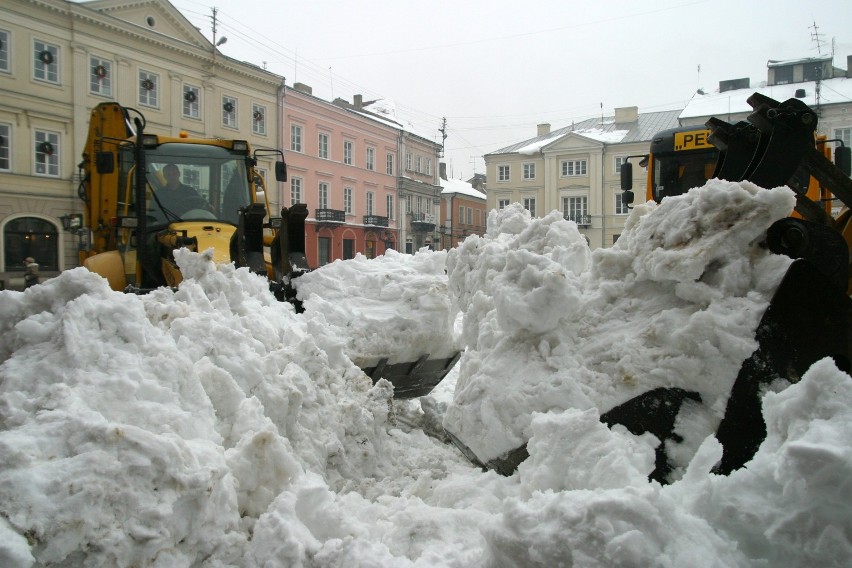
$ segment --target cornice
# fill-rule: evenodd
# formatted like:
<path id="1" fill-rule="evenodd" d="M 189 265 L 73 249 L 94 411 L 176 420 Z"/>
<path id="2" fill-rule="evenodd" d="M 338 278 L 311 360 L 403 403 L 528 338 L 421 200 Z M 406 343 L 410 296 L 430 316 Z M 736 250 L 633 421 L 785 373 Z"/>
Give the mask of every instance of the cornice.
<path id="1" fill-rule="evenodd" d="M 84 3 L 78 3 L 54 0 L 24 0 L 18 4 L 32 6 L 38 9 L 46 10 L 58 15 L 71 16 L 75 21 L 128 36 L 132 40 L 138 41 L 188 57 L 198 62 L 199 69 L 206 69 L 209 74 L 215 64 L 215 71 L 231 73 L 278 88 L 285 78 L 248 63 L 240 62 L 217 52 L 214 60 L 211 42 L 206 45 L 196 44 L 168 36 L 116 17 L 109 13 L 122 8 L 150 6 L 163 9 L 157 15 L 165 15 L 176 27 L 189 32 L 198 32 L 195 28 L 188 30 L 186 24 L 173 16 L 161 0 L 135 0 L 99 1 Z M 32 11 L 18 12 L 32 18 Z"/>

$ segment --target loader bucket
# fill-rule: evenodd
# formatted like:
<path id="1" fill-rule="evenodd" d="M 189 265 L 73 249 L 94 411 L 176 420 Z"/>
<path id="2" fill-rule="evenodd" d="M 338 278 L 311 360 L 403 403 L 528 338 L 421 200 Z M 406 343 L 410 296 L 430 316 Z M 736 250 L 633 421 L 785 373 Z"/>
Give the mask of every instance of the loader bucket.
<path id="1" fill-rule="evenodd" d="M 388 364 L 388 358 L 381 359 L 376 365 L 368 367 L 360 367 L 371 378 L 374 384 L 381 379 L 386 379 L 394 385 L 394 398 L 403 399 L 419 398 L 428 394 L 439 384 L 460 358 L 460 351 L 447 358 L 429 358 L 428 354 L 420 357 L 417 361 L 413 361 Z"/>
<path id="2" fill-rule="evenodd" d="M 848 373 L 852 367 L 852 300 L 810 260 L 799 258 L 793 262 L 782 280 L 756 330 L 758 348 L 742 365 L 733 385 L 724 416 L 716 432 L 716 437 L 723 446 L 723 457 L 713 472 L 726 475 L 744 465 L 751 459 L 766 436 L 766 428 L 762 413 L 761 399 L 771 383 L 778 381 L 796 382 L 815 362 L 830 356 L 840 369 Z M 634 434 L 651 433 L 661 440 L 656 456 L 655 469 L 648 477 L 665 484 L 672 468 L 665 453 L 666 440 L 680 442 L 680 437 L 673 431 L 677 416 L 684 402 L 701 403 L 699 394 L 677 388 L 657 388 L 644 393 L 601 414 L 601 421 L 608 425 L 621 424 Z M 484 463 L 462 442 L 450 432 L 446 432 L 451 441 L 475 464 L 507 476 L 511 475 L 529 455 L 525 444 Z"/>
<path id="3" fill-rule="evenodd" d="M 756 331 L 759 346 L 752 356 L 744 362 L 732 389 L 724 417 L 715 435 L 724 447 L 723 457 L 716 469 L 717 473 L 726 474 L 743 466 L 755 453 L 766 436 L 766 428 L 761 409 L 761 397 L 770 383 L 779 379 L 795 382 L 817 361 L 830 356 L 840 369 L 849 373 L 852 354 L 850 348 L 852 313 L 852 299 L 834 285 L 807 260 L 799 259 L 792 264 L 776 292 Z"/>

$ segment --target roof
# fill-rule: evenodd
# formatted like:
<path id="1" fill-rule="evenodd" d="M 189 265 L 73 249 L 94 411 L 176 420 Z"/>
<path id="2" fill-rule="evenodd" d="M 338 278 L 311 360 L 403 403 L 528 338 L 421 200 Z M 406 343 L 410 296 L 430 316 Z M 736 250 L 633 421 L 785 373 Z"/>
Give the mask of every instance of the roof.
<path id="1" fill-rule="evenodd" d="M 679 119 L 692 119 L 703 117 L 717 116 L 721 118 L 727 115 L 744 113 L 749 114 L 754 110 L 747 102 L 747 98 L 756 92 L 760 93 L 781 102 L 796 97 L 796 91 L 804 89 L 805 97 L 800 99 L 812 108 L 828 104 L 847 104 L 852 102 L 852 79 L 841 77 L 821 81 L 819 102 L 816 97 L 816 82 L 812 81 L 769 86 L 756 87 L 732 90 L 720 93 L 700 94 L 695 94 L 680 114 Z"/>
<path id="2" fill-rule="evenodd" d="M 475 189 L 471 184 L 461 180 L 447 180 L 442 178 L 438 181 L 443 189 L 441 193 L 443 195 L 456 194 L 462 194 L 466 196 L 477 198 L 485 200 L 487 195 Z"/>
<path id="3" fill-rule="evenodd" d="M 823 55 L 825 56 L 803 58 L 791 60 L 770 60 L 766 63 L 768 68 L 806 63 L 817 62 L 833 61 L 833 55 Z"/>
<path id="4" fill-rule="evenodd" d="M 531 155 L 539 151 L 546 146 L 570 134 L 581 136 L 607 144 L 628 143 L 650 141 L 654 134 L 659 131 L 678 126 L 678 117 L 681 110 L 672 110 L 639 114 L 638 120 L 630 123 L 616 123 L 614 116 L 588 119 L 534 138 L 529 139 L 491 152 L 488 155 L 517 153 Z"/>

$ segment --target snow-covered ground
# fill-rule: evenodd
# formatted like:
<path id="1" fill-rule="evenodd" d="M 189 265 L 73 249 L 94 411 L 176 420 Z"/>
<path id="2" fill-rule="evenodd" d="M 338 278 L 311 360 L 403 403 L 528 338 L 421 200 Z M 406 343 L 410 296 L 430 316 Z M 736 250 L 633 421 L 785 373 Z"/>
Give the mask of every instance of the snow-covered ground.
<path id="1" fill-rule="evenodd" d="M 162 290 L 141 297 L 116 293 L 98 276 L 75 268 L 24 292 L 0 291 L 0 565 L 197 566 L 664 566 L 848 566 L 852 561 L 852 381 L 829 360 L 819 362 L 796 384 L 782 385 L 763 397 L 768 437 L 748 466 L 726 477 L 709 473 L 721 454 L 720 445 L 698 427 L 680 426 L 689 440 L 676 481 L 664 486 L 649 480 L 655 440 L 600 423 L 600 411 L 657 384 L 683 384 L 722 401 L 736 368 L 754 347 L 752 333 L 787 262 L 756 248 L 754 240 L 773 219 L 788 214 L 792 193 L 713 181 L 700 191 L 634 210 L 616 247 L 590 254 L 575 226 L 555 215 L 531 221 L 518 207 L 491 214 L 488 234 L 453 250 L 347 261 L 317 271 L 302 293 L 318 295 L 304 316 L 275 301 L 262 278 L 183 250 L 177 255 L 186 279 L 177 292 Z M 351 360 L 377 346 L 407 348 L 414 339 L 423 349 L 453 346 L 447 336 L 457 320 L 457 338 L 468 347 L 460 364 L 423 402 L 392 400 L 389 384 L 372 385 Z M 473 467 L 457 449 L 426 433 L 442 421 L 481 453 L 495 455 L 527 440 L 530 456 L 510 478 Z M 379 299 L 396 310 L 365 318 Z M 437 329 L 411 323 L 419 313 Z"/>

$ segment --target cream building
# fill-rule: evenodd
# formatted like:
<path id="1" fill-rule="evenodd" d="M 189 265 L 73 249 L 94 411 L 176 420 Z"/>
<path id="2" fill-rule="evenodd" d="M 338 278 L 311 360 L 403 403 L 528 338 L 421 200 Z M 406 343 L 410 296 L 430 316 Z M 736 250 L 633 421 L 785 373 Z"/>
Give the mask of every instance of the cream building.
<path id="1" fill-rule="evenodd" d="M 541 217 L 556 209 L 567 219 L 574 220 L 593 248 L 610 246 L 620 235 L 629 209 L 621 201 L 620 176 L 621 165 L 628 157 L 647 154 L 651 138 L 655 132 L 678 126 L 677 118 L 680 110 L 640 114 L 637 107 L 616 108 L 613 116 L 590 119 L 551 132 L 550 124 L 539 124 L 535 137 L 484 155 L 488 182 L 487 210 L 505 207 L 511 203 L 521 203 L 535 217 Z M 634 186 L 643 187 L 646 172 L 639 166 L 634 171 Z"/>
<path id="2" fill-rule="evenodd" d="M 147 132 L 172 135 L 185 131 L 191 136 L 248 140 L 255 147 L 280 148 L 284 78 L 252 65 L 224 57 L 202 31 L 198 30 L 166 0 L 98 0 L 77 3 L 58 0 L 4 0 L 0 5 L 0 167 L 0 279 L 5 287 L 19 287 L 23 272 L 22 258 L 33 255 L 40 265 L 43 278 L 77 265 L 77 248 L 85 233 L 64 231 L 62 219 L 83 211 L 78 193 L 79 175 L 77 167 L 86 140 L 90 110 L 100 102 L 114 101 L 138 110 L 145 116 Z M 283 187 L 275 187 L 270 196 L 276 209 Z M 270 174 L 274 169 L 271 158 L 259 167 Z"/>

